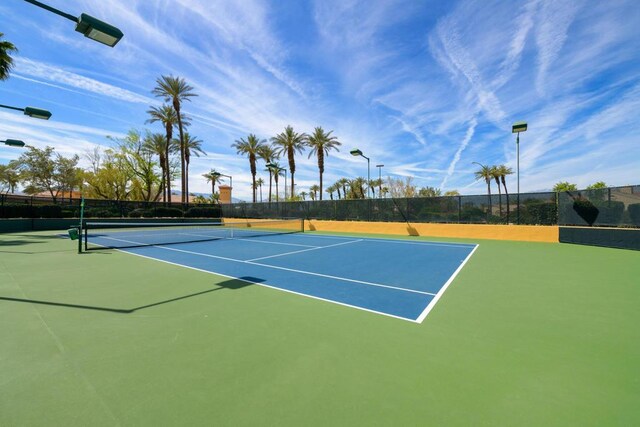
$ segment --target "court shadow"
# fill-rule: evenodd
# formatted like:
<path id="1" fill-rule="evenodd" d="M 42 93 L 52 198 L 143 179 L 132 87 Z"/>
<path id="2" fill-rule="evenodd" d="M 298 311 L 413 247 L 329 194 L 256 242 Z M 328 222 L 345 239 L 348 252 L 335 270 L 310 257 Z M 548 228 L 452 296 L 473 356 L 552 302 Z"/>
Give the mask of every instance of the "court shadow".
<path id="1" fill-rule="evenodd" d="M 407 227 L 407 232 L 409 236 L 420 236 L 419 232 L 413 226 L 409 225 Z"/>
<path id="2" fill-rule="evenodd" d="M 238 290 L 254 284 L 264 282 L 264 279 L 257 278 L 249 276 L 244 276 L 237 279 L 230 279 L 216 284 L 217 287 L 210 289 L 173 298 L 154 302 L 144 305 L 132 308 L 116 308 L 87 305 L 75 304 L 60 302 L 8 297 L 0 296 L 0 301 L 34 304 L 73 309 L 87 310 L 108 312 L 120 314 L 131 314 L 145 309 L 175 302 L 200 296 L 221 290 Z"/>

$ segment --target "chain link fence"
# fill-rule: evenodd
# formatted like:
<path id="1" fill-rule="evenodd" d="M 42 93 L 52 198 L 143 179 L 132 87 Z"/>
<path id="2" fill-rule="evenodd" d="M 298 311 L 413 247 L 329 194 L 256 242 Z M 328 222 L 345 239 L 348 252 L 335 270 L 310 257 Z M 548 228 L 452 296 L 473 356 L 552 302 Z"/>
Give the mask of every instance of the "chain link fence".
<path id="1" fill-rule="evenodd" d="M 386 198 L 283 202 L 241 203 L 217 205 L 205 205 L 135 201 L 122 201 L 91 199 L 85 200 L 85 217 L 90 218 L 171 217 L 192 216 L 250 218 L 279 218 L 296 217 L 308 219 L 361 221 L 496 224 L 591 226 L 627 227 L 640 228 L 640 186 L 625 186 L 593 190 L 561 192 L 521 193 L 519 207 L 517 194 L 499 194 L 421 198 Z M 0 218 L 78 218 L 80 211 L 80 199 L 58 198 L 54 204 L 52 198 L 14 195 L 0 195 Z"/>

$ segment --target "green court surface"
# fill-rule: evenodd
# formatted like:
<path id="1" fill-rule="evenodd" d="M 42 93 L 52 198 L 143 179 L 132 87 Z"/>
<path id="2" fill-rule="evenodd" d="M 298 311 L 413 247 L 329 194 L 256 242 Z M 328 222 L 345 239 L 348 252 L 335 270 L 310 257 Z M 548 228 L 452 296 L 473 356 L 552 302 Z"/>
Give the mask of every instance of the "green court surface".
<path id="1" fill-rule="evenodd" d="M 49 425 L 279 425 L 640 425 L 640 252 L 562 244 L 449 240 L 481 244 L 422 325 L 110 250 L 76 254 L 74 243 L 56 237 L 54 232 L 0 234 L 0 426 Z"/>

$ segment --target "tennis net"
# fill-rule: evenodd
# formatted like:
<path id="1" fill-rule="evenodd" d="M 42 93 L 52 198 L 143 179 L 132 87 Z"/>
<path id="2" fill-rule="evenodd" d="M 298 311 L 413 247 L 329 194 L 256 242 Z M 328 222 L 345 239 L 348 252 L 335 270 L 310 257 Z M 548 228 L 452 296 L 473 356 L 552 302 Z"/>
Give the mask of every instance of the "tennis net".
<path id="1" fill-rule="evenodd" d="M 196 222 L 192 223 L 184 222 L 112 222 L 88 221 L 84 223 L 84 250 L 109 249 L 116 249 L 200 242 L 224 239 L 237 239 L 250 238 L 302 232 L 304 231 L 304 223 L 302 218 L 252 221 L 235 221 L 221 220 L 217 222 Z"/>

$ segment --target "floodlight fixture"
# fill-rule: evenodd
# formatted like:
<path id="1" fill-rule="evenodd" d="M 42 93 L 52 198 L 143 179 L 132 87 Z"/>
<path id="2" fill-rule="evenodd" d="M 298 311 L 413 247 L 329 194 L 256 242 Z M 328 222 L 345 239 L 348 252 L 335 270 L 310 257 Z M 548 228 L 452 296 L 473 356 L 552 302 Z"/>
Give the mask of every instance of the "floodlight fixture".
<path id="1" fill-rule="evenodd" d="M 28 107 L 22 108 L 16 107 L 0 104 L 0 107 L 3 108 L 24 112 L 24 114 L 30 117 L 47 120 L 51 117 L 52 113 L 47 110 L 42 109 L 33 107 Z"/>
<path id="2" fill-rule="evenodd" d="M 84 13 L 77 17 L 54 8 L 38 1 L 34 0 L 24 0 L 27 2 L 58 15 L 70 20 L 76 23 L 76 31 L 81 33 L 86 37 L 108 46 L 113 47 L 118 43 L 123 36 L 122 31 L 115 27 L 103 21 Z"/>
<path id="3" fill-rule="evenodd" d="M 7 139 L 5 140 L 0 140 L 0 142 L 4 143 L 5 145 L 17 147 L 23 147 L 25 146 L 25 142 L 21 140 L 13 139 Z"/>

